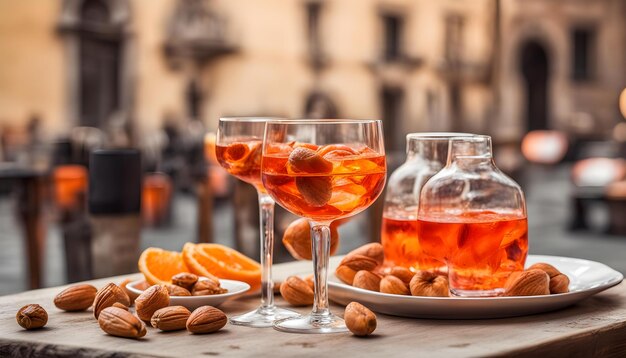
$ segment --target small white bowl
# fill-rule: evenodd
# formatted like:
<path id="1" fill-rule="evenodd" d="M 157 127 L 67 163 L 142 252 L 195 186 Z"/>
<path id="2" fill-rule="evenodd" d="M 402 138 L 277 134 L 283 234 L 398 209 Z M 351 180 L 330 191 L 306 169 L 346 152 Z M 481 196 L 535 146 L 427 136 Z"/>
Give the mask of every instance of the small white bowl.
<path id="1" fill-rule="evenodd" d="M 170 306 L 183 306 L 191 310 L 207 305 L 216 307 L 229 300 L 241 295 L 250 289 L 250 285 L 244 282 L 233 280 L 219 279 L 221 286 L 229 291 L 223 294 L 196 296 L 170 296 Z M 138 295 L 144 291 L 136 287 L 146 280 L 143 279 L 135 281 L 131 282 L 126 286 L 128 290 Z M 207 277 L 200 277 L 199 281 L 207 280 Z"/>

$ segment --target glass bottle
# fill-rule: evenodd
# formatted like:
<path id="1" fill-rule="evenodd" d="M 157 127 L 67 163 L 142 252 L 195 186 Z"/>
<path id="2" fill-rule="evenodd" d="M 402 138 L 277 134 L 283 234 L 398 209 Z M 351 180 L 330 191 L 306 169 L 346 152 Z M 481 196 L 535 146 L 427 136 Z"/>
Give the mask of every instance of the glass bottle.
<path id="1" fill-rule="evenodd" d="M 445 270 L 445 263 L 424 254 L 421 249 L 417 238 L 416 225 L 419 196 L 422 185 L 432 176 L 444 167 L 447 159 L 448 144 L 451 137 L 472 135 L 462 133 L 432 132 L 430 133 L 411 133 L 406 136 L 406 149 L 407 157 L 405 162 L 393 172 L 389 178 L 387 188 L 384 205 L 381 234 L 381 242 L 383 246 L 385 255 L 384 271 L 388 271 L 394 266 L 403 266 L 413 271 L 424 270 Z"/>
<path id="2" fill-rule="evenodd" d="M 506 280 L 513 272 L 523 270 L 528 250 L 526 206 L 523 192 L 519 185 L 499 170 L 493 160 L 490 136 L 451 137 L 446 167 L 424 184 L 421 192 L 418 213 L 417 229 L 420 245 L 424 253 L 445 262 L 447 266 L 451 293 L 460 296 L 494 296 L 503 293 Z"/>

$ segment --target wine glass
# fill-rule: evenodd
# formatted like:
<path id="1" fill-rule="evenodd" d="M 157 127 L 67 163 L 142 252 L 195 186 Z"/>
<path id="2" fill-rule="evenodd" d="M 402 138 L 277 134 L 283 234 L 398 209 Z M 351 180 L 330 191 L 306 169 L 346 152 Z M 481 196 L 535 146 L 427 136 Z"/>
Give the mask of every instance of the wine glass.
<path id="1" fill-rule="evenodd" d="M 276 202 L 289 211 L 308 219 L 311 227 L 312 247 L 314 271 L 314 304 L 312 312 L 305 316 L 274 321 L 274 328 L 280 331 L 300 333 L 330 333 L 347 331 L 344 321 L 329 311 L 327 276 L 330 240 L 330 225 L 333 221 L 354 215 L 364 210 L 372 204 L 383 190 L 386 178 L 386 161 L 383 141 L 382 122 L 377 120 L 267 120 L 263 148 L 263 158 L 261 167 L 263 183 L 266 189 Z"/>
<path id="2" fill-rule="evenodd" d="M 274 303 L 273 285 L 271 268 L 273 256 L 274 232 L 273 228 L 274 220 L 274 201 L 267 193 L 263 186 L 260 173 L 262 140 L 267 118 L 220 118 L 216 141 L 216 156 L 220 164 L 232 175 L 254 186 L 258 193 L 260 212 L 260 260 L 262 273 L 261 278 L 261 306 L 255 310 L 229 319 L 232 324 L 253 327 L 270 327 L 275 320 L 288 317 L 299 316 L 299 314 L 290 310 L 276 307 Z"/>

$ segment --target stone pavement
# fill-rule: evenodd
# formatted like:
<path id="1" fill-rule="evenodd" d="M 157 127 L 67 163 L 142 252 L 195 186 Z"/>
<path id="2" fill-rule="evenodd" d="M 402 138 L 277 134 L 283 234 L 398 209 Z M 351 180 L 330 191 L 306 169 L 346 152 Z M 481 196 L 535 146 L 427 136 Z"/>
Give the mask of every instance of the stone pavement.
<path id="1" fill-rule="evenodd" d="M 569 210 L 569 169 L 564 166 L 556 168 L 534 168 L 525 175 L 525 188 L 529 217 L 530 253 L 584 258 L 602 262 L 626 274 L 626 237 L 618 237 L 605 235 L 598 232 L 570 232 L 566 229 Z M 12 200 L 3 197 L 0 202 L 0 295 L 22 291 L 26 289 L 24 250 L 22 241 L 14 221 Z M 142 247 L 156 246 L 178 251 L 186 241 L 194 241 L 195 229 L 195 203 L 192 197 L 178 194 L 175 202 L 176 208 L 172 226 L 165 229 L 145 229 L 142 235 Z M 64 266 L 64 256 L 59 230 L 54 224 L 50 222 L 45 254 L 45 265 L 44 282 L 47 287 L 63 284 L 65 279 Z M 363 232 L 365 216 L 359 217 L 341 227 L 340 234 L 342 241 L 340 252 L 344 253 L 363 243 L 367 235 Z M 232 208 L 228 205 L 221 205 L 216 207 L 214 221 L 217 242 L 232 246 Z M 596 221 L 600 227 L 606 215 L 599 207 L 595 213 Z"/>

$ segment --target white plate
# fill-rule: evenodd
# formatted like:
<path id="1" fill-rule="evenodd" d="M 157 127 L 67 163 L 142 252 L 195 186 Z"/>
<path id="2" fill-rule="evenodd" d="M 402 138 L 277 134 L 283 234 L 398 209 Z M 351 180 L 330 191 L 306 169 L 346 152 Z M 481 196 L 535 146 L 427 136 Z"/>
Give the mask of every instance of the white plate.
<path id="1" fill-rule="evenodd" d="M 233 280 L 220 279 L 220 283 L 221 287 L 227 289 L 227 293 L 222 294 L 199 296 L 170 296 L 170 306 L 183 306 L 191 310 L 193 310 L 201 306 L 207 305 L 216 307 L 223 303 L 244 293 L 250 289 L 250 285 L 244 282 Z M 130 283 L 126 286 L 130 291 L 136 294 L 140 294 L 144 291 L 139 289 L 136 286 L 144 281 L 144 278 Z M 199 280 L 205 280 L 208 278 L 200 277 Z"/>
<path id="2" fill-rule="evenodd" d="M 602 263 L 581 259 L 554 256 L 534 255 L 528 255 L 527 266 L 540 262 L 550 263 L 570 278 L 570 293 L 541 296 L 515 297 L 470 298 L 450 297 L 428 297 L 393 295 L 356 288 L 341 282 L 331 274 L 329 278 L 329 291 L 330 299 L 344 306 L 353 301 L 359 302 L 376 312 L 392 315 L 419 318 L 454 319 L 481 319 L 519 316 L 546 312 L 564 308 L 588 297 L 618 284 L 623 280 L 623 275 Z M 332 267 L 332 273 L 336 267 Z"/>

